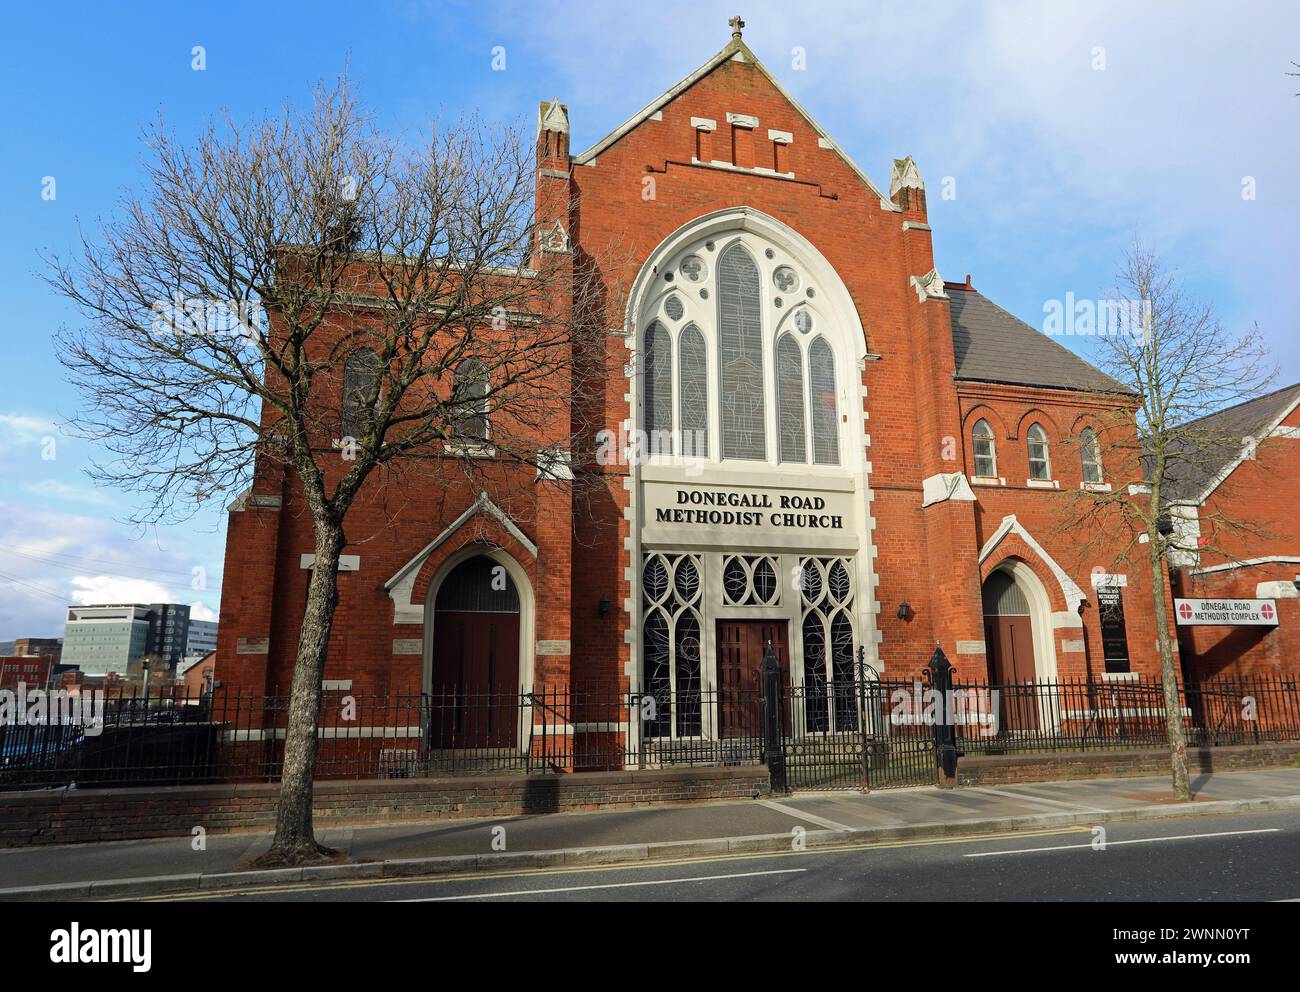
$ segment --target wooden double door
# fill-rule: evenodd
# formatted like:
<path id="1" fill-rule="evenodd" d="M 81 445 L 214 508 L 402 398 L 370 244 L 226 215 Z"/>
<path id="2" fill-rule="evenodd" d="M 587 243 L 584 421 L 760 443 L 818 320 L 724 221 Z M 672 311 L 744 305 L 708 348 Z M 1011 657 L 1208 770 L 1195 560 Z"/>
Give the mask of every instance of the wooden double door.
<path id="1" fill-rule="evenodd" d="M 436 613 L 431 676 L 431 747 L 508 747 L 515 744 L 519 705 L 519 644 L 520 618 L 519 613 L 446 611 Z"/>
<path id="2" fill-rule="evenodd" d="M 770 643 L 780 663 L 786 688 L 790 685 L 787 638 L 788 622 L 784 620 L 718 620 L 716 645 L 719 725 L 719 734 L 723 737 L 761 736 L 763 732 L 763 709 L 761 669 L 766 649 Z M 783 723 L 788 723 L 783 714 Z"/>
<path id="3" fill-rule="evenodd" d="M 1037 678 L 1031 618 L 1027 616 L 985 616 L 985 622 L 989 667 L 989 682 L 1000 691 L 999 708 L 1000 730 L 1023 731 L 1038 729 L 1038 698 L 1033 686 Z"/>

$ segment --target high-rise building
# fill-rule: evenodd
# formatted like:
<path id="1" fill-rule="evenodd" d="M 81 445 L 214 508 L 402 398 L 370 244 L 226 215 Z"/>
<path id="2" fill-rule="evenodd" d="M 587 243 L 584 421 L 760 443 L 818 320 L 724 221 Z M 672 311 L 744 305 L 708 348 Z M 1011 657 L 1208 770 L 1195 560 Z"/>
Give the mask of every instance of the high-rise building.
<path id="1" fill-rule="evenodd" d="M 64 664 L 77 666 L 86 676 L 101 676 L 113 672 L 125 674 L 131 666 L 145 656 L 162 659 L 168 667 L 174 667 L 185 654 L 189 630 L 189 606 L 182 604 L 106 604 L 69 607 L 61 659 Z"/>

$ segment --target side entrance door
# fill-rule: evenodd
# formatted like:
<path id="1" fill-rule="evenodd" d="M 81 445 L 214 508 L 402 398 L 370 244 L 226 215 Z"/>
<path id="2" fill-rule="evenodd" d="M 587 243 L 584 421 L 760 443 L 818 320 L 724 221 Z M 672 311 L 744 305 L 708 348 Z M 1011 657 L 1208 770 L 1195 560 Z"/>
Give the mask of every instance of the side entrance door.
<path id="1" fill-rule="evenodd" d="M 1037 680 L 1031 622 L 1029 616 L 986 616 L 986 644 L 989 651 L 990 682 L 1000 688 L 1001 698 L 999 710 L 1002 730 L 1021 731 L 1038 729 L 1037 697 L 1031 685 Z"/>
<path id="2" fill-rule="evenodd" d="M 441 748 L 507 747 L 514 744 L 518 703 L 518 679 L 519 613 L 438 611 L 434 635 L 431 690 L 434 707 L 430 745 Z"/>
<path id="3" fill-rule="evenodd" d="M 789 669 L 787 643 L 787 620 L 718 620 L 717 625 L 717 664 L 719 699 L 720 737 L 757 737 L 763 735 L 761 667 L 766 647 L 770 641 L 780 663 L 785 687 L 789 688 Z M 782 716 L 783 728 L 789 732 L 788 712 Z"/>

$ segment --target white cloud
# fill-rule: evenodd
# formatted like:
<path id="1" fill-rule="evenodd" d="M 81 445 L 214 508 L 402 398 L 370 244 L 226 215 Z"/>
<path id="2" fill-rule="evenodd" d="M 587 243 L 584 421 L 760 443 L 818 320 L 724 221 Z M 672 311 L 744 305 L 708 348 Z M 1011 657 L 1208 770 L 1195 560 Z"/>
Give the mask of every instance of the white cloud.
<path id="1" fill-rule="evenodd" d="M 220 536 L 215 534 L 206 548 L 197 539 L 169 548 L 165 542 L 178 539 L 168 532 L 133 538 L 121 524 L 91 516 L 57 512 L 0 501 L 0 640 L 24 636 L 60 636 L 69 604 L 144 602 L 189 602 L 197 619 L 215 618 L 220 596 Z M 204 582 L 195 590 L 195 568 Z"/>
<path id="2" fill-rule="evenodd" d="M 172 601 L 172 595 L 167 586 L 150 580 L 124 578 L 116 575 L 79 575 L 72 578 L 70 594 L 74 604 L 83 605 L 167 602 Z"/>

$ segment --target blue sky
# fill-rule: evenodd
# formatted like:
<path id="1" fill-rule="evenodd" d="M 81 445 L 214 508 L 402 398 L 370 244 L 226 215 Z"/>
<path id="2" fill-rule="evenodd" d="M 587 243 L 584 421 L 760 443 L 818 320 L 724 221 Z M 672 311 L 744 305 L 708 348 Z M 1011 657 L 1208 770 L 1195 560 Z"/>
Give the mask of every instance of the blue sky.
<path id="1" fill-rule="evenodd" d="M 475 111 L 492 120 L 530 121 L 538 100 L 557 95 L 570 106 L 574 151 L 589 145 L 726 44 L 728 16 L 741 12 L 749 45 L 880 186 L 887 186 L 892 158 L 913 154 L 928 184 L 938 268 L 950 280 L 972 273 L 976 287 L 1036 326 L 1047 301 L 1105 296 L 1125 245 L 1137 231 L 1237 328 L 1257 323 L 1278 354 L 1283 381 L 1300 381 L 1300 318 L 1293 289 L 1300 274 L 1300 80 L 1284 75 L 1300 54 L 1300 6 L 1293 2 L 1197 3 L 1066 2 L 776 3 L 446 3 L 378 0 L 374 3 L 56 4 L 10 9 L 0 41 L 7 147 L 0 163 L 0 334 L 6 346 L 0 404 L 0 639 L 58 634 L 65 602 L 167 598 L 219 608 L 224 517 L 213 513 L 164 531 L 141 532 L 119 522 L 132 509 L 125 495 L 93 487 L 81 471 L 94 452 L 59 429 L 78 409 L 53 352 L 51 332 L 77 317 L 34 278 L 39 250 L 67 251 L 82 224 L 112 210 L 118 192 L 138 181 L 141 127 L 160 113 L 183 134 L 224 108 L 243 119 L 307 100 L 311 84 L 348 64 L 362 96 L 390 126 L 424 132 L 433 118 Z M 204 47 L 206 69 L 192 69 L 193 47 Z M 505 71 L 491 68 L 495 46 L 505 49 Z M 56 199 L 41 198 L 46 176 L 55 178 Z M 794 48 L 803 48 L 806 67 L 794 68 Z M 946 176 L 956 198 L 937 195 Z M 1065 340 L 1086 354 L 1086 340 Z"/>

